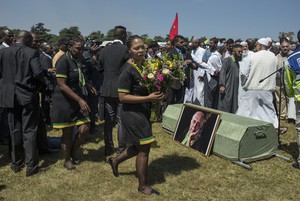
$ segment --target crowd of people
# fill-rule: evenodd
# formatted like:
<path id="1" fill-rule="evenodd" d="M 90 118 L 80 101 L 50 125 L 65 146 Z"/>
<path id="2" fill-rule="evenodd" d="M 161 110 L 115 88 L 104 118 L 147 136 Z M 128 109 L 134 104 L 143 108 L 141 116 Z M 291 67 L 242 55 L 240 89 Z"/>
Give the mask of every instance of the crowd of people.
<path id="1" fill-rule="evenodd" d="M 54 153 L 48 146 L 47 135 L 47 128 L 62 129 L 61 149 L 65 160 L 63 166 L 68 170 L 74 170 L 81 160 L 76 154 L 89 132 L 94 131 L 97 119 L 104 120 L 104 153 L 111 167 L 114 176 L 119 176 L 118 167 L 123 161 L 136 156 L 136 168 L 138 180 L 138 191 L 148 195 L 160 193 L 147 185 L 147 169 L 151 145 L 155 140 L 152 131 L 150 119 L 151 113 L 151 102 L 163 101 L 160 116 L 169 104 L 189 103 L 270 122 L 278 129 L 278 119 L 295 121 L 300 140 L 299 111 L 299 95 L 294 83 L 299 79 L 299 62 L 292 62 L 300 47 L 293 47 L 289 38 L 283 37 L 276 43 L 266 36 L 256 41 L 250 38 L 244 41 L 214 37 L 205 41 L 195 37 L 190 41 L 179 35 L 167 40 L 164 46 L 160 46 L 156 40 L 146 45 L 140 36 L 135 35 L 127 37 L 126 27 L 116 26 L 114 30 L 114 41 L 103 48 L 97 43 L 88 44 L 81 35 L 70 38 L 62 38 L 58 41 L 59 51 L 55 52 L 51 44 L 46 42 L 40 43 L 38 35 L 24 30 L 15 35 L 8 28 L 1 31 L 0 63 L 0 142 L 9 146 L 11 167 L 14 172 L 20 172 L 26 163 L 26 176 L 31 176 L 43 170 L 39 166 L 38 155 Z M 157 92 L 149 93 L 146 88 L 140 85 L 142 81 L 143 60 L 161 57 L 163 54 L 171 58 L 181 56 L 186 77 L 185 83 L 175 82 L 165 93 Z M 112 132 L 116 123 L 118 128 L 118 146 L 115 150 Z M 289 76 L 283 81 L 283 69 L 288 66 Z M 290 86 L 291 93 L 285 94 L 283 84 Z M 298 161 L 292 166 L 299 169 L 300 154 Z M 287 128 L 280 128 L 280 132 L 285 132 Z M 297 36 L 300 42 L 300 31 Z M 111 157 L 116 152 L 116 157 Z"/>

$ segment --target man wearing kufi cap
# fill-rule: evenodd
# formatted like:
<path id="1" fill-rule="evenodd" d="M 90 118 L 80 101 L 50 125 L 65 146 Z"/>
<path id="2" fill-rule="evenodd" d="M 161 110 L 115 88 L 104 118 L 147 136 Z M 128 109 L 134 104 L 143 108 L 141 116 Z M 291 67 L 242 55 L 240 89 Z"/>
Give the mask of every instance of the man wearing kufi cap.
<path id="1" fill-rule="evenodd" d="M 194 81 L 194 91 L 192 101 L 193 104 L 204 106 L 204 78 L 206 70 L 204 70 L 209 68 L 209 66 L 204 62 L 203 61 L 203 56 L 205 52 L 205 49 L 201 47 L 200 46 L 200 39 L 198 38 L 194 38 L 192 41 L 192 48 L 191 55 L 193 60 L 197 65 L 198 66 L 197 70 L 195 70 L 193 71 Z"/>
<path id="2" fill-rule="evenodd" d="M 244 88 L 243 90 L 243 85 L 245 84 L 246 78 L 244 75 L 248 74 L 250 70 L 250 59 L 252 55 L 254 52 L 250 50 L 249 49 L 249 45 L 246 41 L 242 41 L 240 44 L 242 45 L 243 51 L 242 55 L 242 59 L 243 60 L 239 61 L 239 69 L 240 73 L 239 78 L 239 83 L 238 100 L 238 105 L 242 104 L 241 103 L 241 98 L 245 92 Z"/>
<path id="3" fill-rule="evenodd" d="M 275 74 L 267 78 L 266 77 L 276 71 L 277 62 L 277 58 L 272 52 L 268 51 L 269 42 L 267 38 L 262 38 L 257 41 L 256 48 L 257 52 L 252 55 L 250 59 L 250 70 L 249 74 L 245 75 L 248 78 L 243 87 L 246 91 L 241 98 L 241 103 L 236 114 L 249 117 L 260 120 L 272 123 L 276 129 L 278 126 L 278 121 L 275 109 L 273 102 L 273 93 L 271 93 L 275 90 L 276 82 L 276 76 Z"/>

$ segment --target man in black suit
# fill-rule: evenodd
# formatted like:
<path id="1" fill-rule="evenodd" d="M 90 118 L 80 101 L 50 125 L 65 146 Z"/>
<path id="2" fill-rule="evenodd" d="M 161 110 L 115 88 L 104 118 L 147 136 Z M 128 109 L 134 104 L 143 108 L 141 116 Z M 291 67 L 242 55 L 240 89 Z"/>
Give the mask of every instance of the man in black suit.
<path id="1" fill-rule="evenodd" d="M 53 49 L 51 45 L 45 42 L 40 44 L 40 48 L 42 52 L 40 54 L 40 62 L 46 73 L 46 87 L 45 91 L 41 93 L 41 105 L 44 118 L 45 121 L 48 126 L 52 125 L 51 124 L 50 111 L 51 105 L 51 101 L 52 95 L 54 91 L 56 79 L 54 74 L 56 69 L 52 67 L 52 63 Z"/>
<path id="2" fill-rule="evenodd" d="M 105 105 L 105 113 L 104 120 L 105 118 L 104 131 L 105 151 L 105 155 L 112 155 L 114 146 L 112 135 L 113 126 L 115 125 L 115 121 L 117 120 L 118 128 L 118 138 L 119 148 L 118 153 L 119 153 L 126 148 L 126 144 L 123 143 L 121 126 L 120 113 L 122 105 L 119 100 L 117 88 L 118 88 L 118 81 L 121 70 L 122 65 L 127 61 L 128 57 L 126 56 L 127 48 L 124 44 L 127 39 L 127 35 L 126 28 L 122 26 L 116 26 L 114 29 L 114 37 L 115 39 L 111 45 L 106 47 L 101 51 L 99 59 L 99 70 L 104 73 L 104 77 L 103 84 L 101 88 L 101 96 L 104 97 Z"/>
<path id="3" fill-rule="evenodd" d="M 1 108 L 0 109 L 0 144 L 7 145 L 9 144 L 10 138 L 8 123 L 7 116 L 8 114 L 7 109 Z M 13 41 L 13 34 L 11 30 L 7 28 L 6 28 L 1 31 L 1 36 L 2 42 L 0 46 L 0 49 L 10 47 Z"/>
<path id="4" fill-rule="evenodd" d="M 16 39 L 16 43 L 11 47 L 0 50 L 0 107 L 7 108 L 8 110 L 8 121 L 10 130 L 12 147 L 11 155 L 12 159 L 12 163 L 11 167 L 14 172 L 19 172 L 23 165 L 23 161 L 22 157 L 23 153 L 23 146 L 24 144 L 25 156 L 25 162 L 27 167 L 26 176 L 30 176 L 39 172 L 36 136 L 37 128 L 39 119 L 38 102 L 38 90 L 44 80 L 44 71 L 39 61 L 39 51 L 30 48 L 33 40 L 31 33 L 27 31 L 20 31 Z"/>
<path id="5" fill-rule="evenodd" d="M 173 46 L 174 46 L 168 53 L 169 57 L 174 58 L 175 56 L 180 57 L 181 57 L 184 65 L 184 68 L 187 79 L 185 81 L 184 85 L 181 84 L 180 81 L 176 81 L 173 86 L 172 86 L 168 89 L 167 96 L 167 105 L 171 104 L 182 103 L 184 102 L 185 88 L 185 86 L 189 88 L 191 71 L 192 70 L 197 68 L 196 64 L 193 62 L 190 54 L 186 49 L 184 46 L 185 40 L 184 42 L 184 37 L 180 35 L 176 35 L 178 36 L 175 36 L 172 42 Z"/>

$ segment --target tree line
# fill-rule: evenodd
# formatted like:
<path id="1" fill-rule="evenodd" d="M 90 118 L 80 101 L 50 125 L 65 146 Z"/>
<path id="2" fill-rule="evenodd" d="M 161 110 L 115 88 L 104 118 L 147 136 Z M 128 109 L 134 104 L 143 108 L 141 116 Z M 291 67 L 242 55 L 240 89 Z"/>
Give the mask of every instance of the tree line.
<path id="1" fill-rule="evenodd" d="M 58 40 L 61 38 L 66 37 L 71 38 L 69 37 L 75 36 L 82 35 L 78 27 L 76 26 L 72 26 L 68 28 L 63 28 L 63 29 L 59 31 L 59 35 L 52 34 L 50 29 L 46 28 L 43 23 L 39 22 L 31 27 L 30 31 L 39 35 L 41 43 L 42 42 L 47 42 L 51 44 L 55 49 L 58 49 L 57 44 Z M 107 31 L 106 35 L 100 31 L 95 31 L 91 32 L 88 36 L 84 36 L 85 40 L 107 41 L 113 40 L 114 39 L 113 34 L 113 29 L 111 29 Z M 169 36 L 167 33 L 166 37 L 158 36 L 151 38 L 146 34 L 142 34 L 141 37 L 147 44 L 151 43 L 153 41 L 163 42 L 167 40 Z M 279 32 L 279 34 L 278 38 L 284 37 L 288 37 L 293 42 L 294 32 Z M 12 33 L 16 34 L 21 30 L 19 29 L 12 29 Z M 0 31 L 8 27 L 5 26 L 0 26 Z M 127 33 L 128 37 L 132 35 L 132 32 L 128 31 Z M 206 40 L 206 36 L 202 37 L 201 38 L 201 39 Z M 188 37 L 186 40 L 189 41 Z"/>
<path id="2" fill-rule="evenodd" d="M 40 41 L 43 42 L 47 42 L 53 45 L 53 47 L 57 49 L 57 43 L 59 39 L 65 37 L 70 38 L 74 36 L 82 35 L 79 29 L 80 28 L 76 26 L 72 26 L 68 28 L 64 28 L 60 30 L 58 35 L 57 35 L 50 33 L 51 29 L 46 28 L 42 22 L 36 24 L 31 27 L 30 32 L 36 33 L 40 37 Z M 113 40 L 114 39 L 113 34 L 114 29 L 109 29 L 111 30 L 108 30 L 106 34 L 105 34 L 100 31 L 94 31 L 89 34 L 90 35 L 84 36 L 85 40 L 107 41 Z M 153 37 L 155 38 L 150 38 L 147 33 L 140 36 L 142 38 L 148 43 L 149 43 L 154 40 L 160 42 L 164 42 L 168 38 L 168 34 L 166 37 L 158 36 Z M 20 30 L 21 29 L 19 29 L 11 29 L 15 36 Z M 6 29 L 8 27 L 6 26 L 0 26 L 0 30 Z M 126 35 L 131 36 L 132 32 L 128 31 Z"/>

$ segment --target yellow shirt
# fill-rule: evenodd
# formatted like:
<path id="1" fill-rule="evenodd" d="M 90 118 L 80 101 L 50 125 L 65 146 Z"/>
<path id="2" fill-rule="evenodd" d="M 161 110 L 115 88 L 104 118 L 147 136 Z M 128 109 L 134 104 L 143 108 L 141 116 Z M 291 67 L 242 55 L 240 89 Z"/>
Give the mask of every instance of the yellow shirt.
<path id="1" fill-rule="evenodd" d="M 65 52 L 61 50 L 58 51 L 60 52 L 57 52 L 53 58 L 52 63 L 53 68 L 55 68 L 56 63 L 59 58 L 64 54 L 65 54 Z"/>

